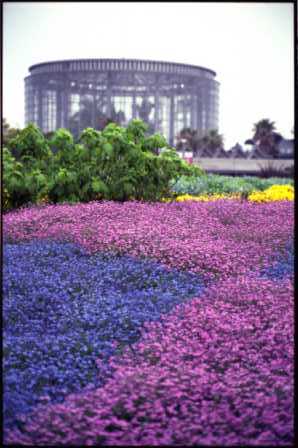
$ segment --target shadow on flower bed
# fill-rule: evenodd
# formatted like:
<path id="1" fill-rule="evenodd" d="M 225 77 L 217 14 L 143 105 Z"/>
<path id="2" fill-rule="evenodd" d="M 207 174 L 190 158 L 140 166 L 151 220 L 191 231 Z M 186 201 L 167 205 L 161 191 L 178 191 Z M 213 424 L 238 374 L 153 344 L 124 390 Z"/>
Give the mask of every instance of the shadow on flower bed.
<path id="1" fill-rule="evenodd" d="M 109 357 L 119 351 L 119 347 L 134 343 L 140 336 L 140 328 L 145 321 L 158 321 L 176 305 L 185 299 L 200 295 L 204 287 L 198 275 L 161 267 L 158 263 L 137 260 L 130 256 L 96 255 L 90 256 L 75 245 L 41 241 L 4 245 L 4 368 L 5 372 L 4 387 L 4 414 L 6 427 L 16 424 L 22 425 L 16 415 L 27 412 L 44 401 L 62 402 L 66 394 L 102 385 L 111 373 L 108 363 Z"/>

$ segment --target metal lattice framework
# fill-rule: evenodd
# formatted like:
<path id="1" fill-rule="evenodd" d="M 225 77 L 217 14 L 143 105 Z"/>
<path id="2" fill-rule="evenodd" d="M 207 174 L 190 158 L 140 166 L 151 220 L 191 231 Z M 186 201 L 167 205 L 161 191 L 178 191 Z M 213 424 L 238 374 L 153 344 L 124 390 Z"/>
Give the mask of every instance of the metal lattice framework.
<path id="1" fill-rule="evenodd" d="M 149 132 L 161 132 L 171 144 L 175 143 L 177 134 L 183 129 L 187 127 L 205 132 L 211 129 L 218 129 L 218 109 L 219 83 L 215 80 L 216 72 L 205 68 L 191 65 L 144 60 L 110 59 L 79 59 L 42 63 L 29 67 L 30 75 L 25 78 L 25 123 L 34 122 L 44 132 L 50 132 L 62 127 L 70 129 L 77 136 L 85 127 L 102 128 L 110 118 L 125 126 L 133 118 L 143 119 L 149 126 Z"/>

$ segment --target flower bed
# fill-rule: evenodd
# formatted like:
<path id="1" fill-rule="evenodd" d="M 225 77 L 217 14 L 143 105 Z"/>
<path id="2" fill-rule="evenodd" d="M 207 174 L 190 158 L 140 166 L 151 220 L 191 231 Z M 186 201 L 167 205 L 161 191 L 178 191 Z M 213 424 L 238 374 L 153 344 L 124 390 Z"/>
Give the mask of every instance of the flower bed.
<path id="1" fill-rule="evenodd" d="M 4 369 L 5 441 L 10 444 L 134 445 L 255 444 L 282 445 L 293 441 L 293 206 L 290 201 L 254 203 L 231 199 L 214 202 L 191 201 L 153 204 L 138 202 L 116 203 L 112 202 L 36 207 L 12 212 L 4 216 Z"/>
<path id="2" fill-rule="evenodd" d="M 272 185 L 272 186 L 263 191 L 255 191 L 251 193 L 248 197 L 248 201 L 259 202 L 266 202 L 286 200 L 290 201 L 294 201 L 294 187 L 291 185 Z"/>
<path id="3" fill-rule="evenodd" d="M 182 195 L 186 194 L 195 195 L 230 194 L 239 193 L 246 196 L 254 191 L 262 191 L 269 188 L 273 185 L 294 185 L 293 179 L 285 178 L 277 178 L 273 177 L 266 179 L 250 176 L 240 176 L 242 177 L 235 176 L 234 177 L 214 174 L 207 174 L 209 175 L 197 176 L 181 176 L 176 180 L 171 181 L 171 188 L 173 192 L 178 195 Z"/>
<path id="4" fill-rule="evenodd" d="M 261 202 L 284 201 L 294 201 L 294 187 L 288 184 L 282 185 L 274 184 L 268 188 L 263 191 L 253 190 L 247 197 L 248 201 L 255 202 Z M 191 200 L 194 201 L 207 201 L 207 202 L 220 200 L 223 199 L 240 199 L 243 197 L 240 192 L 236 193 L 219 193 L 195 195 L 186 194 L 175 197 L 175 202 L 182 202 Z M 170 202 L 172 199 L 165 199 L 164 202 Z"/>
<path id="5" fill-rule="evenodd" d="M 119 257 L 96 255 L 89 257 L 81 250 L 72 244 L 60 244 L 52 242 L 35 241 L 16 245 L 6 245 L 4 256 L 6 261 L 4 273 L 5 277 L 4 292 L 7 298 L 4 304 L 5 363 L 7 391 L 4 402 L 8 419 L 12 420 L 16 414 L 29 410 L 46 395 L 54 401 L 60 401 L 70 392 L 78 391 L 89 384 L 100 385 L 108 371 L 107 360 L 115 350 L 113 343 L 123 344 L 135 342 L 139 334 L 139 329 L 144 322 L 159 319 L 161 314 L 169 312 L 174 305 L 199 294 L 203 286 L 198 276 L 185 272 L 170 271 L 152 262 L 144 262 L 128 257 Z M 103 362 L 101 367 L 95 363 L 100 357 Z"/>
<path id="6" fill-rule="evenodd" d="M 207 201 L 205 202 L 216 201 L 222 199 L 241 199 L 241 194 L 239 193 L 232 194 L 222 193 L 215 193 L 213 194 L 202 194 L 197 196 L 195 195 L 186 194 L 182 195 L 178 195 L 175 199 L 176 202 L 182 202 L 191 200 L 194 201 Z M 170 199 L 164 201 L 166 202 L 170 202 L 172 200 Z"/>

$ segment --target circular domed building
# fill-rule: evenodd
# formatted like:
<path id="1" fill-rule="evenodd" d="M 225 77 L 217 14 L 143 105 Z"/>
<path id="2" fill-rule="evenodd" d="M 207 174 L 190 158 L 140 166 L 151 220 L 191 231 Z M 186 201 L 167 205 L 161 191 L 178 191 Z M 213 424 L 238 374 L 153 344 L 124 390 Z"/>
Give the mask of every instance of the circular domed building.
<path id="1" fill-rule="evenodd" d="M 218 106 L 219 84 L 215 79 L 216 73 L 209 69 L 198 66 L 156 61 L 124 59 L 79 59 L 48 62 L 34 65 L 29 68 L 30 75 L 25 78 L 25 123 L 33 122 L 44 132 L 50 132 L 62 127 L 67 128 L 76 136 L 87 127 L 101 129 L 111 120 L 125 126 L 133 118 L 140 118 L 149 125 L 149 131 L 162 133 L 171 144 L 175 144 L 176 135 L 184 128 L 198 129 L 203 132 L 212 129 L 218 129 Z"/>

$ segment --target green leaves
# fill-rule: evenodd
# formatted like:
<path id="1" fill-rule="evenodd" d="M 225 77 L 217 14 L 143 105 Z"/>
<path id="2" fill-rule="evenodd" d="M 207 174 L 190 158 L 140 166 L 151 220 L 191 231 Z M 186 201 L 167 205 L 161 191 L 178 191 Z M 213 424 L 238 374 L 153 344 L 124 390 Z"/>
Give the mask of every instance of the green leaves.
<path id="1" fill-rule="evenodd" d="M 102 139 L 101 132 L 96 130 L 92 128 L 86 128 L 81 134 L 79 138 L 79 142 L 83 144 L 87 149 L 91 150 L 100 146 L 102 142 Z"/>
<path id="2" fill-rule="evenodd" d="M 31 123 L 25 128 L 19 132 L 17 136 L 9 141 L 7 145 L 8 149 L 10 149 L 12 153 L 17 159 L 21 159 L 25 156 L 29 156 L 35 159 L 40 160 L 50 156 L 49 149 L 49 145 L 43 134 L 36 125 Z"/>
<path id="3" fill-rule="evenodd" d="M 55 146 L 57 150 L 64 151 L 68 150 L 73 149 L 74 141 L 72 134 L 66 129 L 62 128 L 59 128 L 54 134 L 50 141 L 50 143 L 51 147 Z"/>
<path id="4" fill-rule="evenodd" d="M 100 179 L 98 178 L 94 178 L 93 176 L 92 181 L 92 189 L 94 193 L 105 195 L 108 193 L 108 188 L 104 182 Z"/>
<path id="5" fill-rule="evenodd" d="M 73 136 L 67 129 L 59 129 L 55 131 L 50 140 L 46 141 L 40 130 L 33 125 L 29 125 L 11 142 L 11 146 L 18 156 L 18 160 L 13 155 L 12 150 L 4 149 L 4 184 L 13 206 L 17 207 L 27 202 L 35 203 L 45 196 L 51 203 L 81 201 L 86 202 L 99 199 L 105 199 L 123 201 L 131 199 L 157 201 L 165 194 L 169 194 L 169 181 L 182 175 L 201 174 L 201 170 L 186 163 L 179 158 L 175 150 L 168 145 L 164 137 L 157 134 L 146 137 L 147 125 L 140 120 L 132 120 L 126 129 L 114 123 L 108 124 L 102 132 L 87 127 L 80 135 L 79 142 L 75 143 Z M 160 149 L 164 149 L 159 156 Z"/>
<path id="6" fill-rule="evenodd" d="M 108 158 L 109 157 L 112 155 L 113 151 L 113 146 L 109 143 L 104 143 L 102 147 L 104 154 L 104 156 Z"/>

